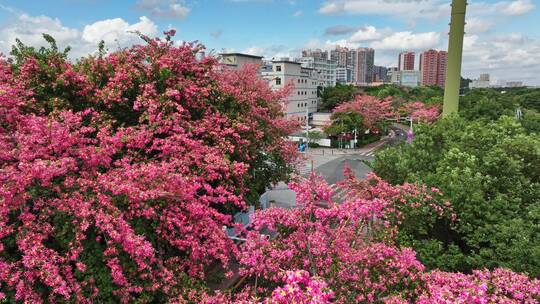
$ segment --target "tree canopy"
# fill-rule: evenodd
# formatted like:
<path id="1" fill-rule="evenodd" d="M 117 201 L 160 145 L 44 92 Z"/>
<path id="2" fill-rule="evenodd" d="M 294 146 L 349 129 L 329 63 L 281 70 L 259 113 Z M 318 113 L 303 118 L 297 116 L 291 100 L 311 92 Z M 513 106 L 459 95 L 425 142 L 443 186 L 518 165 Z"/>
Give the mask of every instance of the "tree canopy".
<path id="1" fill-rule="evenodd" d="M 352 85 L 344 85 L 339 83 L 332 87 L 328 87 L 323 90 L 321 97 L 321 110 L 328 111 L 333 110 L 337 106 L 345 102 L 352 100 L 357 92 L 357 88 Z"/>
<path id="2" fill-rule="evenodd" d="M 513 117 L 504 117 L 488 122 L 480 120 L 469 121 L 459 117 L 443 119 L 431 126 L 418 126 L 413 144 L 390 148 L 376 155 L 373 166 L 376 173 L 390 183 L 419 182 L 441 189 L 447 199 L 452 202 L 458 221 L 454 224 L 443 222 L 437 223 L 434 228 L 420 235 L 412 235 L 402 240 L 402 244 L 416 248 L 421 261 L 431 268 L 468 272 L 475 268 L 508 267 L 516 271 L 526 272 L 534 276 L 540 276 L 540 230 L 537 224 L 540 213 L 540 141 L 535 134 L 528 135 L 525 129 Z"/>

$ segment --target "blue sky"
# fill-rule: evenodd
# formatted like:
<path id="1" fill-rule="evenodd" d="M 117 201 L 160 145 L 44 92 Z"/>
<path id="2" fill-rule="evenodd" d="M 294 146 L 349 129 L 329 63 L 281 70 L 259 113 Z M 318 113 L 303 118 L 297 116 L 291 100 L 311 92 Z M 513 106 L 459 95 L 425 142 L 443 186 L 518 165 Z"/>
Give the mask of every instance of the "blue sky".
<path id="1" fill-rule="evenodd" d="M 16 0 L 0 0 L 0 51 L 7 53 L 16 36 L 29 44 L 39 45 L 43 43 L 39 35 L 45 31 L 56 37 L 60 45 L 72 45 L 74 58 L 93 51 L 100 39 L 105 40 L 110 49 L 140 42 L 127 31 L 136 30 L 152 35 L 159 35 L 162 31 L 172 27 L 177 29 L 177 39 L 184 41 L 198 40 L 217 53 L 223 50 L 245 52 L 270 57 L 281 56 L 297 56 L 301 49 L 310 47 L 331 48 L 338 44 L 352 47 L 371 46 L 376 50 L 376 64 L 389 66 L 397 64 L 397 55 L 402 49 L 420 51 L 431 48 L 445 49 L 450 0 L 201 0 L 136 0 L 132 1 L 80 0 Z M 540 13 L 534 0 L 469 0 L 467 34 L 465 42 L 464 75 L 474 77 L 483 72 L 491 73 L 494 80 L 522 80 L 530 84 L 539 84 L 540 63 Z"/>

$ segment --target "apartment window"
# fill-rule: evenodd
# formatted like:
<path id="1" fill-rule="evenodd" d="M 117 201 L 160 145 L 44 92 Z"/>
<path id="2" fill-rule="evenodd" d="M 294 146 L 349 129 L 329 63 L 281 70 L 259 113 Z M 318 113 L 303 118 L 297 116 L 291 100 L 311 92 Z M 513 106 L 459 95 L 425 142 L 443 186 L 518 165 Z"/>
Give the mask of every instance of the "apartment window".
<path id="1" fill-rule="evenodd" d="M 277 65 L 279 66 L 276 66 L 276 70 L 277 72 L 281 72 L 281 66 Z"/>
<path id="2" fill-rule="evenodd" d="M 276 77 L 275 80 L 276 85 L 281 85 L 281 78 L 280 77 Z"/>

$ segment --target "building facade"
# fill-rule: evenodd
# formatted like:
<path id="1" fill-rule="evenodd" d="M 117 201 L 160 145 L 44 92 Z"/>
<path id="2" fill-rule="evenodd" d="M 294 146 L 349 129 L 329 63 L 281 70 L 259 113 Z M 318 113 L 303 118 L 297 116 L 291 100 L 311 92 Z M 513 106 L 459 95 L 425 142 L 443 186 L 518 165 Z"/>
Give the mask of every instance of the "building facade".
<path id="1" fill-rule="evenodd" d="M 480 76 L 478 79 L 474 79 L 469 83 L 469 87 L 470 89 L 479 88 L 486 88 L 490 87 L 490 75 L 488 74 L 480 74 Z"/>
<path id="2" fill-rule="evenodd" d="M 335 49 L 330 51 L 330 59 L 336 63 L 336 82 L 341 83 L 355 83 L 355 73 L 354 69 L 356 60 L 356 50 L 349 50 L 348 48 L 337 46 Z"/>
<path id="3" fill-rule="evenodd" d="M 238 69 L 247 64 L 255 64 L 261 66 L 263 63 L 263 57 L 259 56 L 250 55 L 241 53 L 221 53 L 219 59 L 220 63 L 224 64 L 226 66 L 232 69 Z"/>
<path id="4" fill-rule="evenodd" d="M 352 69 L 351 69 L 344 67 L 337 67 L 336 70 L 336 83 L 345 84 L 347 84 L 352 83 L 352 77 L 353 73 Z"/>
<path id="5" fill-rule="evenodd" d="M 324 82 L 322 86 L 325 87 L 336 86 L 336 64 L 334 61 L 327 59 L 323 57 L 318 57 L 313 56 L 309 57 L 302 57 L 295 60 L 300 63 L 303 67 L 313 69 L 318 72 L 319 78 L 321 80 Z"/>
<path id="6" fill-rule="evenodd" d="M 401 71 L 410 71 L 415 69 L 415 53 L 413 52 L 408 51 L 406 52 L 402 52 L 399 54 L 398 63 L 398 69 Z"/>
<path id="7" fill-rule="evenodd" d="M 400 75 L 398 67 L 389 67 L 387 71 L 387 77 L 390 83 L 398 85 L 400 84 Z"/>
<path id="8" fill-rule="evenodd" d="M 374 53 L 375 55 L 374 49 L 370 48 L 358 48 L 356 51 L 354 56 L 356 60 L 354 64 L 355 80 L 356 84 L 363 85 L 371 83 L 373 80 L 374 58 Z"/>
<path id="9" fill-rule="evenodd" d="M 374 82 L 389 82 L 388 73 L 388 68 L 387 68 L 383 66 L 374 66 L 373 79 Z"/>
<path id="10" fill-rule="evenodd" d="M 294 119 L 302 122 L 306 122 L 312 114 L 316 112 L 319 104 L 318 89 L 322 82 L 317 71 L 313 69 L 304 67 L 298 62 L 288 60 L 284 58 L 280 60 L 275 60 L 263 66 L 261 74 L 263 78 L 267 80 L 270 86 L 274 90 L 278 90 L 283 88 L 286 84 L 291 83 L 295 86 L 292 92 L 285 101 L 285 116 L 290 119 Z"/>
<path id="11" fill-rule="evenodd" d="M 396 72 L 399 74 L 399 85 L 407 87 L 417 87 L 420 83 L 420 71 L 414 70 L 404 70 Z"/>
<path id="12" fill-rule="evenodd" d="M 433 49 L 421 53 L 420 58 L 420 64 L 421 84 L 425 86 L 430 85 L 436 85 L 444 88 L 445 82 L 447 63 L 447 51 L 438 51 Z"/>

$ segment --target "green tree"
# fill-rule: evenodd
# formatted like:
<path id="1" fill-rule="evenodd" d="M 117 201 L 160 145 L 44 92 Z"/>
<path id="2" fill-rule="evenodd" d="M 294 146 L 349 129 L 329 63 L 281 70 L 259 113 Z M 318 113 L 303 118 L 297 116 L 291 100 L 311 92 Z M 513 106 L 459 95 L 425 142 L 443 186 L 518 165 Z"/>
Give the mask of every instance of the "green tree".
<path id="1" fill-rule="evenodd" d="M 344 85 L 339 83 L 335 85 L 337 86 L 325 88 L 322 92 L 321 100 L 322 99 L 321 109 L 327 111 L 332 110 L 338 105 L 352 100 L 357 91 L 356 87 L 352 85 Z"/>
<path id="2" fill-rule="evenodd" d="M 402 237 L 402 244 L 416 248 L 420 259 L 430 268 L 439 268 L 450 270 L 469 271 L 475 268 L 503 266 L 535 276 L 540 276 L 540 143 L 540 139 L 534 134 L 529 135 L 520 123 L 512 117 L 504 116 L 496 120 L 487 122 L 483 120 L 470 121 L 456 116 L 444 119 L 431 126 L 419 126 L 413 143 L 390 148 L 376 155 L 373 167 L 377 174 L 392 183 L 419 182 L 441 189 L 446 197 L 452 204 L 458 219 L 454 224 L 440 222 L 424 235 L 414 234 Z"/>

